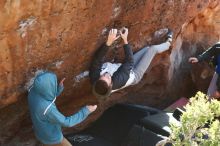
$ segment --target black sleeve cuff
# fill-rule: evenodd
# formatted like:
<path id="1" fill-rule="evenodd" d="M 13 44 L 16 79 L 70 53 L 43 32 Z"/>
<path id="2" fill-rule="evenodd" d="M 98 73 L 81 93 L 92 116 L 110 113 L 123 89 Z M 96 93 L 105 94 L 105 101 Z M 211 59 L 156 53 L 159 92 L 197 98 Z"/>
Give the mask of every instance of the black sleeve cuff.
<path id="1" fill-rule="evenodd" d="M 123 48 L 129 48 L 131 46 L 129 44 L 125 44 L 124 43 Z"/>

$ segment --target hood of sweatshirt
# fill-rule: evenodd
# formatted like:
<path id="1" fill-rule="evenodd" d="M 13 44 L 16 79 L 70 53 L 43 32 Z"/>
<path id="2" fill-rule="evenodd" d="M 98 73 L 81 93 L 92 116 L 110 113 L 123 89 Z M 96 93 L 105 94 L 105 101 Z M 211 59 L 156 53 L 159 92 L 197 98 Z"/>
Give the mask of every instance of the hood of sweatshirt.
<path id="1" fill-rule="evenodd" d="M 51 102 L 44 111 L 44 116 L 48 110 L 52 105 L 55 101 L 57 96 L 59 96 L 63 89 L 63 86 L 58 86 L 57 80 L 57 76 L 54 73 L 50 72 L 45 72 L 38 75 L 37 75 L 31 88 L 29 91 L 30 91 L 31 95 L 34 95 L 35 97 L 42 98 L 46 101 L 47 101 Z"/>
<path id="2" fill-rule="evenodd" d="M 56 97 L 57 93 L 57 78 L 55 74 L 53 73 L 48 72 L 44 72 L 44 73 L 38 75 L 35 79 L 33 85 L 32 90 L 34 90 L 35 94 L 37 94 L 41 96 L 43 98 L 49 101 L 53 101 Z"/>

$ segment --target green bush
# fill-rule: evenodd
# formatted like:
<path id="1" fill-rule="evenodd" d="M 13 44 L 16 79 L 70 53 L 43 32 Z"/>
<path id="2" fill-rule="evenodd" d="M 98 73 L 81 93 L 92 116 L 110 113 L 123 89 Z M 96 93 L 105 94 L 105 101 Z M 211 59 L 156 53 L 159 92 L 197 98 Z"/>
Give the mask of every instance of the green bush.
<path id="1" fill-rule="evenodd" d="M 219 120 L 220 114 L 220 102 L 214 99 L 213 99 L 209 101 L 207 96 L 201 92 L 198 92 L 195 97 L 190 98 L 190 102 L 185 106 L 185 112 L 183 112 L 183 114 L 180 119 L 182 125 L 178 125 L 174 123 L 170 123 L 172 132 L 170 136 L 167 141 L 172 143 L 175 146 L 220 146 L 220 124 Z"/>
<path id="2" fill-rule="evenodd" d="M 209 100 L 209 99 L 206 95 L 201 92 L 198 92 L 195 97 L 190 98 L 190 99 L 189 103 L 185 106 L 185 110 L 182 115 L 180 119 L 181 124 L 175 123 L 170 123 L 171 127 L 171 134 L 169 138 L 158 142 L 156 146 L 163 146 L 168 142 L 173 144 L 173 146 L 220 146 L 220 121 L 219 123 L 220 115 L 220 102 L 215 99 Z"/>

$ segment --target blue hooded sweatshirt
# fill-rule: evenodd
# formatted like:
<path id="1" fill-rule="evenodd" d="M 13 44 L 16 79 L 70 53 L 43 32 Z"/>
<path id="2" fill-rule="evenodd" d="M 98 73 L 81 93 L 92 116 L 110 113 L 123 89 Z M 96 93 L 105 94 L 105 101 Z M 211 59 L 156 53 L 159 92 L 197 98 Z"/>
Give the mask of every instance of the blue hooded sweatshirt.
<path id="1" fill-rule="evenodd" d="M 71 115 L 73 116 L 66 117 L 58 111 L 58 110 L 55 104 L 56 97 L 60 95 L 60 94 L 63 90 L 63 86 L 61 86 L 57 85 L 57 78 L 55 74 L 53 73 L 48 72 L 44 72 L 36 77 L 33 84 L 32 88 L 29 90 L 28 101 L 31 117 L 36 137 L 40 141 L 44 144 L 57 144 L 61 142 L 63 138 L 63 135 L 61 130 L 61 126 L 66 127 L 70 127 L 75 125 L 83 121 L 89 114 L 90 113 L 87 107 L 83 107 L 80 111 L 75 114 Z"/>

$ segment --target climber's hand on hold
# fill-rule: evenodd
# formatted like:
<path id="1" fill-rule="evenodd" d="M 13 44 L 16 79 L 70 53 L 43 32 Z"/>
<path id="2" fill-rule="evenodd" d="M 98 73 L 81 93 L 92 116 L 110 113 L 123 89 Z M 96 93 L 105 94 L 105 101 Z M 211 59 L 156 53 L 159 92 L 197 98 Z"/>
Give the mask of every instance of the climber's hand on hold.
<path id="1" fill-rule="evenodd" d="M 108 38 L 106 44 L 107 46 L 111 46 L 113 42 L 119 38 L 120 36 L 119 34 L 117 37 L 117 29 L 111 29 L 109 32 Z"/>
<path id="2" fill-rule="evenodd" d="M 128 44 L 127 38 L 128 36 L 128 28 L 124 28 L 126 27 L 122 28 L 120 31 L 120 34 L 124 42 L 124 44 Z"/>

